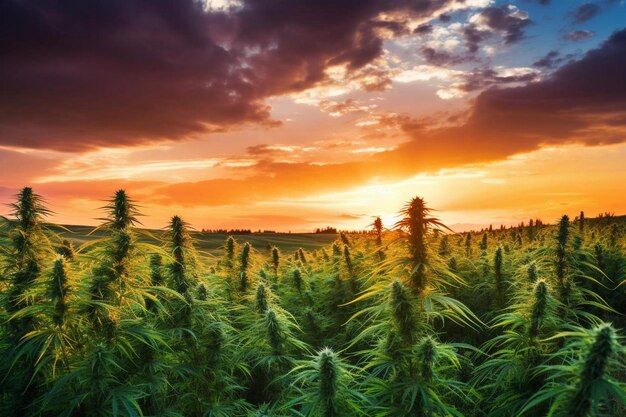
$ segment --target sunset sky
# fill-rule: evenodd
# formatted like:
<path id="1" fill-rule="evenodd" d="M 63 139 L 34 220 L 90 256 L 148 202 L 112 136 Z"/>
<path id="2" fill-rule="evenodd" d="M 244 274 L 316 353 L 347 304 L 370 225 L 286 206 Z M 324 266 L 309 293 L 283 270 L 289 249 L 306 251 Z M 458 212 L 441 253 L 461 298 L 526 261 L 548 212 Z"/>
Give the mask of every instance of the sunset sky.
<path id="1" fill-rule="evenodd" d="M 458 229 L 522 221 L 534 216 L 551 223 L 561 214 L 612 212 L 626 214 L 626 3 L 622 0 L 524 0 L 509 2 L 482 0 L 209 0 L 0 0 L 0 201 L 7 204 L 20 187 L 31 186 L 46 198 L 58 223 L 97 224 L 103 200 L 122 187 L 141 205 L 146 227 L 161 228 L 177 213 L 198 229 L 229 227 L 305 231 L 329 224 L 343 228 L 365 228 L 378 214 L 389 227 L 406 200 L 422 195 L 442 220 Z"/>

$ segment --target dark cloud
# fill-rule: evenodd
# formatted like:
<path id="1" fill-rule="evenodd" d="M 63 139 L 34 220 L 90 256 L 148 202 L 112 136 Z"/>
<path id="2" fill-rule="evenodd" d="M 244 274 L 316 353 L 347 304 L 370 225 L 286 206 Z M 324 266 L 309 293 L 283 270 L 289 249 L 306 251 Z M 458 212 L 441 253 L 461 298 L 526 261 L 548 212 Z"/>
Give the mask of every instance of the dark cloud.
<path id="1" fill-rule="evenodd" d="M 475 25 L 468 25 L 463 29 L 463 33 L 465 40 L 466 46 L 470 53 L 475 53 L 479 50 L 480 44 L 490 36 L 491 32 L 478 29 Z"/>
<path id="2" fill-rule="evenodd" d="M 381 29 L 386 30 L 394 37 L 403 35 L 410 34 L 410 30 L 409 29 L 406 21 L 375 21 L 371 23 L 373 28 L 379 30 Z"/>
<path id="3" fill-rule="evenodd" d="M 43 147 L 70 151 L 105 145 L 130 145 L 153 140 L 176 138 L 195 133 L 209 131 L 245 121 L 261 122 L 269 119 L 268 108 L 258 100 L 253 87 L 246 79 L 247 70 L 240 65 L 241 59 L 218 44 L 212 37 L 209 29 L 219 26 L 222 17 L 205 13 L 195 1 L 158 1 L 112 0 L 104 2 L 60 1 L 39 2 L 38 1 L 2 1 L 0 15 L 4 18 L 0 28 L 0 77 L 3 87 L 0 103 L 0 141 L 4 144 L 29 147 Z"/>
<path id="4" fill-rule="evenodd" d="M 156 140 L 175 140 L 222 130 L 248 122 L 273 124 L 265 100 L 269 96 L 304 90 L 325 79 L 324 69 L 330 65 L 344 64 L 351 70 L 358 70 L 382 54 L 383 31 L 396 36 L 406 30 L 402 22 L 379 22 L 376 17 L 383 12 L 399 12 L 405 16 L 435 17 L 450 0 L 408 2 L 404 0 L 356 0 L 334 1 L 244 0 L 240 8 L 229 12 L 205 11 L 197 0 L 116 0 L 87 2 L 80 0 L 5 0 L 0 3 L 0 80 L 3 90 L 0 100 L 0 143 L 5 145 L 75 151 L 102 146 L 128 146 Z"/>
<path id="5" fill-rule="evenodd" d="M 269 145 L 265 144 L 257 144 L 259 145 L 255 145 L 247 147 L 247 154 L 255 156 L 270 155 L 281 152 L 277 148 L 273 148 Z"/>
<path id="6" fill-rule="evenodd" d="M 554 69 L 568 62 L 572 62 L 572 60 L 577 56 L 574 54 L 570 54 L 562 55 L 559 51 L 552 50 L 545 55 L 534 63 L 533 62 L 533 66 L 538 68 L 545 69 Z"/>
<path id="7" fill-rule="evenodd" d="M 414 29 L 413 33 L 418 34 L 427 34 L 432 32 L 433 28 L 433 26 L 429 24 L 424 24 L 420 25 Z"/>
<path id="8" fill-rule="evenodd" d="M 592 38 L 594 35 L 595 37 L 595 32 L 588 30 L 577 30 L 567 33 L 564 37 L 565 39 L 571 41 L 580 41 Z"/>
<path id="9" fill-rule="evenodd" d="M 534 23 L 528 17 L 526 13 L 509 4 L 500 6 L 488 7 L 481 11 L 477 16 L 478 22 L 466 25 L 463 30 L 466 45 L 470 53 L 477 53 L 481 43 L 491 37 L 493 33 L 498 33 L 502 35 L 506 44 L 511 44 L 519 41 L 523 39 L 525 29 Z"/>
<path id="10" fill-rule="evenodd" d="M 390 160 L 396 160 L 396 167 L 428 165 L 432 161 L 444 161 L 448 164 L 456 164 L 500 159 L 516 153 L 530 151 L 547 144 L 581 143 L 587 145 L 618 143 L 626 141 L 626 79 L 623 75 L 626 71 L 626 29 L 615 33 L 598 48 L 587 52 L 581 59 L 563 65 L 546 79 L 518 87 L 486 90 L 477 97 L 467 122 L 459 127 L 443 129 L 432 132 L 425 131 L 422 125 L 414 125 L 410 122 L 405 123 L 404 129 L 416 138 L 397 149 L 380 156 Z"/>
<path id="11" fill-rule="evenodd" d="M 462 89 L 467 92 L 478 91 L 496 85 L 523 83 L 528 83 L 537 80 L 539 76 L 538 72 L 530 71 L 526 71 L 518 73 L 505 74 L 505 75 L 491 68 L 487 68 L 483 69 L 479 69 L 468 73 L 464 76 L 465 80 Z"/>
<path id="12" fill-rule="evenodd" d="M 554 69 L 568 62 L 572 62 L 576 55 L 571 53 L 563 55 L 559 52 L 555 50 L 551 50 L 545 55 L 534 63 L 533 62 L 533 66 L 538 68 L 545 69 Z"/>
<path id="13" fill-rule="evenodd" d="M 420 51 L 426 62 L 432 65 L 441 66 L 455 65 L 469 61 L 472 57 L 461 55 L 454 55 L 446 52 L 438 51 L 433 48 L 428 47 L 426 48 L 422 48 Z"/>
<path id="14" fill-rule="evenodd" d="M 532 65 L 539 68 L 544 68 L 551 69 L 557 67 L 561 60 L 562 59 L 560 53 L 557 51 L 554 50 L 550 51 L 544 56 Z"/>
<path id="15" fill-rule="evenodd" d="M 582 23 L 587 21 L 591 19 L 597 15 L 600 10 L 600 6 L 594 3 L 586 3 L 579 6 L 570 13 L 572 19 L 574 23 Z"/>
<path id="16" fill-rule="evenodd" d="M 493 30 L 503 33 L 504 39 L 506 44 L 514 43 L 519 41 L 523 38 L 525 29 L 533 23 L 528 17 L 526 13 L 511 5 L 503 5 L 498 7 L 489 7 L 480 12 L 480 15 L 487 26 Z"/>

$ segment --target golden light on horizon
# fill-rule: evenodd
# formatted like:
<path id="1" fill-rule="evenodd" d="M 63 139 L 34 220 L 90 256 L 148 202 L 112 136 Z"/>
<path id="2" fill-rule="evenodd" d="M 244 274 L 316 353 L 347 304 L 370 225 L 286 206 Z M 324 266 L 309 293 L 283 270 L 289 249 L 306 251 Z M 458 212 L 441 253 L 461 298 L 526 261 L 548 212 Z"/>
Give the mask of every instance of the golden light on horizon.
<path id="1" fill-rule="evenodd" d="M 233 193 L 233 203 L 203 203 L 202 197 L 218 191 L 209 184 L 190 185 L 189 192 L 197 196 L 190 205 L 161 198 L 158 191 L 166 184 L 152 173 L 173 171 L 174 176 L 193 178 L 195 170 L 220 163 L 213 161 L 169 161 L 165 163 L 149 161 L 123 168 L 124 160 L 120 161 L 120 174 L 102 178 L 76 175 L 63 180 L 54 177 L 33 184 L 49 201 L 55 212 L 54 220 L 62 223 L 96 224 L 97 210 L 118 186 L 125 188 L 139 202 L 146 216 L 143 220 L 147 227 L 160 228 L 174 212 L 181 215 L 196 228 L 245 228 L 308 232 L 318 227 L 331 226 L 348 229 L 366 229 L 376 216 L 380 216 L 386 227 L 392 227 L 398 219 L 398 212 L 412 195 L 423 196 L 441 219 L 456 230 L 485 227 L 491 224 L 516 224 L 534 217 L 550 222 L 565 213 L 574 215 L 583 209 L 591 215 L 621 208 L 621 196 L 609 191 L 614 187 L 615 172 L 620 170 L 626 157 L 626 144 L 590 148 L 573 145 L 559 148 L 550 147 L 534 152 L 516 155 L 506 160 L 420 174 L 398 181 L 391 181 L 373 177 L 364 185 L 355 184 L 341 191 L 323 192 L 323 188 L 333 188 L 333 181 L 315 184 L 316 192 L 294 193 L 278 184 L 275 193 L 269 188 L 258 196 L 239 196 L 239 187 L 246 186 L 241 192 L 255 193 L 254 179 L 243 174 L 242 179 L 226 185 Z M 107 159 L 100 156 L 88 162 L 89 171 L 115 173 L 108 162 L 101 171 L 97 164 Z M 578 170 L 577 166 L 584 155 L 587 170 Z M 242 206 L 235 202 L 241 198 L 252 198 Z M 130 172 L 143 181 L 131 181 Z"/>

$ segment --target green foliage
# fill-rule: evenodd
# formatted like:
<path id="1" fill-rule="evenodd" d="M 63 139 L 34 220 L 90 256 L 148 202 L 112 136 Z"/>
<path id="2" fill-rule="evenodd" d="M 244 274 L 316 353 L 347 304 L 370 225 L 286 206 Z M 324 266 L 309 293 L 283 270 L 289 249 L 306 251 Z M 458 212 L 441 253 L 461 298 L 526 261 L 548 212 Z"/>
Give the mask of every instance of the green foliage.
<path id="1" fill-rule="evenodd" d="M 367 398 L 357 390 L 355 378 L 356 368 L 344 363 L 332 349 L 324 348 L 310 359 L 301 361 L 290 371 L 295 377 L 291 385 L 295 392 L 294 398 L 285 404 L 286 411 L 294 410 L 298 415 L 310 417 L 332 417 L 365 415 L 364 407 L 367 403 Z"/>
<path id="2" fill-rule="evenodd" d="M 275 277 L 276 276 L 278 276 L 278 272 L 280 265 L 280 252 L 278 248 L 276 247 L 272 247 L 271 252 L 271 262 Z"/>
<path id="3" fill-rule="evenodd" d="M 0 388 L 7 401 L 0 402 L 0 413 L 10 416 L 23 414 L 28 406 L 29 398 L 37 395 L 41 376 L 38 372 L 38 359 L 33 348 L 26 352 L 22 346 L 24 340 L 38 330 L 40 316 L 31 312 L 38 308 L 39 296 L 36 286 L 47 264 L 53 258 L 52 237 L 42 222 L 51 212 L 45 207 L 44 200 L 29 187 L 25 187 L 15 196 L 16 201 L 10 204 L 12 219 L 2 218 L 3 243 L 0 250 L 2 256 L 0 288 L 0 316 L 2 320 L 0 350 L 0 375 L 6 375 L 0 382 Z"/>
<path id="4" fill-rule="evenodd" d="M 197 280 L 192 269 L 195 263 L 195 256 L 188 230 L 188 225 L 178 216 L 173 216 L 169 228 L 169 238 L 170 250 L 172 261 L 169 267 L 170 278 L 173 288 L 182 295 L 186 294 L 192 287 Z"/>
<path id="5" fill-rule="evenodd" d="M 139 229 L 141 213 L 125 191 L 119 189 L 104 207 L 106 216 L 85 244 L 67 235 L 59 239 L 44 222 L 50 212 L 31 188 L 23 188 L 12 205 L 10 218 L 3 219 L 0 292 L 0 416 L 197 416 L 230 417 L 292 416 L 329 417 L 357 416 L 394 417 L 625 416 L 623 314 L 626 307 L 624 232 L 619 220 L 585 218 L 581 212 L 575 230 L 566 215 L 553 227 L 534 220 L 526 226 L 451 233 L 420 197 L 413 198 L 400 213 L 401 220 L 389 231 L 377 217 L 368 233 L 341 233 L 329 247 L 310 252 L 299 241 L 286 256 L 271 242 L 263 241 L 263 250 L 229 236 L 217 252 L 197 251 L 193 233 L 180 216 L 173 216 L 165 230 L 151 233 Z"/>
<path id="6" fill-rule="evenodd" d="M 556 334 L 553 338 L 569 339 L 569 343 L 553 355 L 553 362 L 539 367 L 537 372 L 547 380 L 542 388 L 529 400 L 520 414 L 533 415 L 531 411 L 543 405 L 547 408 L 547 415 L 579 417 L 596 416 L 612 416 L 623 415 L 626 398 L 626 384 L 623 380 L 623 375 L 626 368 L 624 362 L 625 350 L 614 328 L 608 324 L 604 324 L 590 330 L 576 328 Z"/>

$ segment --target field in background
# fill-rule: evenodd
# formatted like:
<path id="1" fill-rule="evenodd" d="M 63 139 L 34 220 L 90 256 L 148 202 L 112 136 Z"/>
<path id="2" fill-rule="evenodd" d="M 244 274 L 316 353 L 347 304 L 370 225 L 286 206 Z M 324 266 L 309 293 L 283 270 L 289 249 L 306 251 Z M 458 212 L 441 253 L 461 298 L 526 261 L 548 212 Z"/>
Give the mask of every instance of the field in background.
<path id="1" fill-rule="evenodd" d="M 265 250 L 267 245 L 276 246 L 283 252 L 290 253 L 300 248 L 309 251 L 319 249 L 330 244 L 338 238 L 338 234 L 292 233 L 255 233 L 251 234 L 232 234 L 237 242 L 242 244 L 248 242 L 259 251 Z M 195 246 L 201 256 L 220 256 L 224 253 L 222 248 L 228 236 L 227 234 L 219 234 L 191 232 Z M 52 230 L 59 234 L 65 239 L 71 240 L 76 246 L 104 236 L 99 230 L 94 231 L 94 227 L 88 226 L 52 226 Z M 148 243 L 158 244 L 159 238 L 163 232 L 159 230 L 146 230 L 141 240 Z"/>

